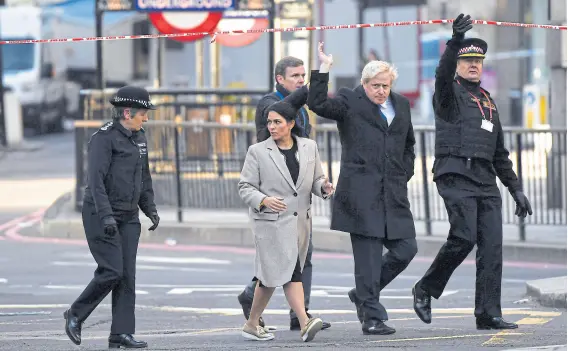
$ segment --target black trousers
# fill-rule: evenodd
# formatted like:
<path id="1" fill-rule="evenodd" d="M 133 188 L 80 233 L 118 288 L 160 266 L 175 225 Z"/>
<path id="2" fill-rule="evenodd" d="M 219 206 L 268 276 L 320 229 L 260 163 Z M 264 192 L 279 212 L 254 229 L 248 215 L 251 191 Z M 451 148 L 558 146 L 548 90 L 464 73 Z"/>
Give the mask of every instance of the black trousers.
<path id="1" fill-rule="evenodd" d="M 81 321 L 85 320 L 108 294 L 112 291 L 112 315 L 111 334 L 135 334 L 135 284 L 136 258 L 141 228 L 137 213 L 126 215 L 116 218 L 120 234 L 110 237 L 104 234 L 101 221 L 93 205 L 89 204 L 84 204 L 82 212 L 83 224 L 89 248 L 98 266 L 91 281 L 71 307 L 71 313 Z"/>
<path id="2" fill-rule="evenodd" d="M 388 239 L 365 236 L 352 233 L 350 234 L 354 259 L 355 284 L 356 288 L 357 303 L 361 308 L 364 313 L 364 320 L 367 321 L 372 319 L 384 321 L 388 320 L 388 315 L 385 308 L 379 301 L 380 295 L 380 291 L 405 269 L 417 253 L 417 244 L 415 238 L 403 239 Z M 383 246 L 390 250 L 383 255 Z"/>
<path id="3" fill-rule="evenodd" d="M 500 304 L 501 296 L 502 262 L 502 201 L 501 194 L 496 185 L 478 185 L 462 175 L 447 174 L 440 177 L 436 182 L 439 193 L 444 200 L 450 223 L 450 229 L 447 241 L 441 248 L 434 261 L 419 283 L 419 287 L 431 296 L 437 299 L 441 296 L 453 272 L 465 259 L 477 243 L 476 267 L 475 317 L 501 317 L 502 313 Z"/>

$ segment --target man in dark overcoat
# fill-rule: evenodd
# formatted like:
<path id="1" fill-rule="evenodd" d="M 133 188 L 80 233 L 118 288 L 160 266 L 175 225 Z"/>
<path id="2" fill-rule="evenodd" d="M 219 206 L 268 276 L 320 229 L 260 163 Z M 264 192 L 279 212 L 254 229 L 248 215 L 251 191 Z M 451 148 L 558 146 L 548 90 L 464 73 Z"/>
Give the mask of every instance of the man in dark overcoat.
<path id="1" fill-rule="evenodd" d="M 403 96 L 392 91 L 391 88 L 397 77 L 396 69 L 389 63 L 382 61 L 370 61 L 363 70 L 360 85 L 354 89 L 340 88 L 335 98 L 328 98 L 329 69 L 333 61 L 331 55 L 323 54 L 321 42 L 319 48 L 320 70 L 311 72 L 308 107 L 319 115 L 336 121 L 342 146 L 341 165 L 333 206 L 331 229 L 350 233 L 354 258 L 355 288 L 349 292 L 350 299 L 355 304 L 364 334 L 391 334 L 396 331 L 383 323 L 388 319 L 386 310 L 379 301 L 380 291 L 406 268 L 417 252 L 415 228 L 407 193 L 407 183 L 414 174 L 414 149 L 415 139 L 412 125 L 409 101 Z M 382 256 L 383 246 L 390 250 Z"/>
<path id="2" fill-rule="evenodd" d="M 507 187 L 517 205 L 516 213 L 520 218 L 532 213 L 531 206 L 514 171 L 505 143 L 498 108 L 488 92 L 480 86 L 484 60 L 488 43 L 478 38 L 465 38 L 465 33 L 473 27 L 470 17 L 462 14 L 453 23 L 453 34 L 447 45 L 436 70 L 435 88 L 433 106 L 436 117 L 436 131 L 435 160 L 433 169 L 434 177 L 439 194 L 443 198 L 450 222 L 450 231 L 446 242 L 423 277 L 413 286 L 414 308 L 420 319 L 426 323 L 431 323 L 431 298 L 439 298 L 455 269 L 462 263 L 477 243 L 475 308 L 474 313 L 478 329 L 515 329 L 519 325 L 503 320 L 501 308 L 502 249 L 502 197 L 496 182 L 496 176 Z"/>

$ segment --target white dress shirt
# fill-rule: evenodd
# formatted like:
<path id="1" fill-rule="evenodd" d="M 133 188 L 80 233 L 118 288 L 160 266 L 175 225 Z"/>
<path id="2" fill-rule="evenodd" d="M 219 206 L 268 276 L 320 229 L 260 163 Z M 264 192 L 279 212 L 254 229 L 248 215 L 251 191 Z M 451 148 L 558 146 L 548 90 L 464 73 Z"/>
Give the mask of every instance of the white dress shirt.
<path id="1" fill-rule="evenodd" d="M 394 107 L 390 98 L 389 96 L 386 101 L 382 104 L 379 105 L 380 107 L 381 112 L 387 117 L 387 124 L 390 125 L 395 115 L 395 112 Z"/>

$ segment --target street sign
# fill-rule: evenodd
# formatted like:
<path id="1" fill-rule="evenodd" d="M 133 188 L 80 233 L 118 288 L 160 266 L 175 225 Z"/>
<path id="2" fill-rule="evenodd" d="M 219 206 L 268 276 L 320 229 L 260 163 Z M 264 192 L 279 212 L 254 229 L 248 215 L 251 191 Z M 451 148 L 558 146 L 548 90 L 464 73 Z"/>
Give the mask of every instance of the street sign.
<path id="1" fill-rule="evenodd" d="M 528 84 L 523 87 L 523 126 L 527 128 L 537 128 L 546 126 L 548 124 L 547 117 L 547 98 L 545 93 L 544 95 L 544 90 L 535 84 Z"/>
<path id="2" fill-rule="evenodd" d="M 208 33 L 213 32 L 223 17 L 223 12 L 209 12 L 197 11 L 199 12 L 184 11 L 174 12 L 167 11 L 163 12 L 150 12 L 148 15 L 149 20 L 160 33 L 165 34 L 196 33 Z M 170 39 L 185 42 L 191 42 L 199 40 L 205 37 L 205 35 L 200 35 L 181 37 L 175 37 Z"/>
<path id="3" fill-rule="evenodd" d="M 97 7 L 98 11 L 102 12 L 125 11 L 132 11 L 134 7 L 133 0 L 97 0 Z"/>
<path id="4" fill-rule="evenodd" d="M 235 9 L 236 0 L 135 0 L 135 4 L 134 7 L 136 11 L 142 12 L 153 11 L 151 12 L 160 11 L 222 11 Z"/>

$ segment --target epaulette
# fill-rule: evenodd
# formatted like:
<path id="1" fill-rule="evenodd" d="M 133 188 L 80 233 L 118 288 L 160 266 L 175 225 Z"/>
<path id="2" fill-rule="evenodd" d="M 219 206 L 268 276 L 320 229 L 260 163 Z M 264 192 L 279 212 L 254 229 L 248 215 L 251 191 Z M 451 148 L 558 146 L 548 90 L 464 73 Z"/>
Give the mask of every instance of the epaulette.
<path id="1" fill-rule="evenodd" d="M 101 131 L 105 132 L 107 131 L 111 129 L 112 129 L 113 123 L 113 121 L 110 121 L 106 123 L 98 130 Z"/>

